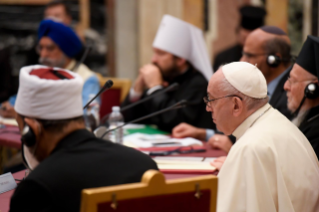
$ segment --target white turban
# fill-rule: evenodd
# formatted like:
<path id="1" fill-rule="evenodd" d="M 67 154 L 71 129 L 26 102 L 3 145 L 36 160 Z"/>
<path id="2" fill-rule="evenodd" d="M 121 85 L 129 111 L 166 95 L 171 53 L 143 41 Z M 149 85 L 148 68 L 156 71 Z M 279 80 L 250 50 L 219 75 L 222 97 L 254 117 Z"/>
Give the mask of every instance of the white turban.
<path id="1" fill-rule="evenodd" d="M 174 55 L 185 59 L 191 63 L 194 67 L 202 73 L 207 80 L 209 80 L 213 73 L 207 50 L 205 44 L 203 35 L 202 30 L 188 23 L 169 15 L 164 15 L 160 24 L 157 34 L 153 43 L 153 47 L 157 48 L 170 53 Z"/>
<path id="2" fill-rule="evenodd" d="M 240 92 L 247 96 L 254 98 L 260 99 L 268 97 L 267 96 L 267 85 L 266 80 L 264 76 L 260 70 L 255 66 L 249 63 L 245 62 L 233 62 L 226 65 L 222 66 L 222 71 L 227 81 Z"/>
<path id="3" fill-rule="evenodd" d="M 39 65 L 27 66 L 20 69 L 20 81 L 19 88 L 15 105 L 15 111 L 20 114 L 25 116 L 47 120 L 56 120 L 74 118 L 83 115 L 82 102 L 82 96 L 81 96 L 83 85 L 83 79 L 77 74 L 67 70 L 55 68 L 51 68 Z M 45 79 L 35 75 L 30 75 L 30 72 L 38 70 L 39 69 L 52 69 L 63 74 L 71 77 L 71 79 Z"/>

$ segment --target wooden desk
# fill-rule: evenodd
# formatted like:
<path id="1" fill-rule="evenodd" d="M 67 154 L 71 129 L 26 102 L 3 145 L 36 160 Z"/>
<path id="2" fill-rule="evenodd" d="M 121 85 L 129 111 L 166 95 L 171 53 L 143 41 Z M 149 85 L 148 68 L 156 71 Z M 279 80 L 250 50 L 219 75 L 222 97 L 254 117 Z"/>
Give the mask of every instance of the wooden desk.
<path id="1" fill-rule="evenodd" d="M 5 130 L 7 130 L 3 133 L 2 134 L 0 129 L 0 144 L 5 146 L 12 147 L 20 149 L 21 145 L 20 137 L 18 128 L 16 127 L 10 127 L 10 126 L 4 129 Z M 175 156 L 182 157 L 182 156 L 189 157 L 215 157 L 224 156 L 226 155 L 225 151 L 212 149 L 207 143 L 203 143 L 207 150 L 206 152 L 194 153 L 178 155 Z M 0 212 L 7 212 L 9 211 L 10 201 L 12 195 L 14 191 L 15 190 L 11 190 L 2 194 L 0 194 Z M 198 176 L 198 174 L 164 174 L 166 179 L 171 179 L 186 178 L 191 177 Z M 13 174 L 13 175 L 15 179 L 21 179 L 25 176 L 25 171 L 21 171 L 19 172 Z M 217 176 L 217 171 L 213 173 Z"/>

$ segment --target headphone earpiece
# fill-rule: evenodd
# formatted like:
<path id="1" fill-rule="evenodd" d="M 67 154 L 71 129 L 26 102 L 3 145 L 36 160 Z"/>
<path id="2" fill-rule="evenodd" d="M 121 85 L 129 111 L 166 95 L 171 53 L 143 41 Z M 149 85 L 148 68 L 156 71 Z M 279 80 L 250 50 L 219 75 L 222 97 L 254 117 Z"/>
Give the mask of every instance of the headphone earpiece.
<path id="1" fill-rule="evenodd" d="M 309 83 L 305 88 L 305 89 L 304 93 L 306 98 L 311 99 L 315 99 L 319 97 L 319 85 L 316 83 Z"/>
<path id="2" fill-rule="evenodd" d="M 278 67 L 281 62 L 282 61 L 280 57 L 275 55 L 268 55 L 267 58 L 267 64 L 271 67 Z"/>
<path id="3" fill-rule="evenodd" d="M 31 147 L 35 145 L 36 141 L 36 137 L 32 129 L 26 124 L 25 125 L 25 126 L 22 132 L 21 140 L 27 147 Z"/>

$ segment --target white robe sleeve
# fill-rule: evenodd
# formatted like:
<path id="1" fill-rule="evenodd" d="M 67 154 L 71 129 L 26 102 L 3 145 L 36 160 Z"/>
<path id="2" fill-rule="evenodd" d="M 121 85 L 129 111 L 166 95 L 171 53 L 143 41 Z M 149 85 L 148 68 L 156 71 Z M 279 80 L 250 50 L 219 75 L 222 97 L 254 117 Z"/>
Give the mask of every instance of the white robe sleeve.
<path id="1" fill-rule="evenodd" d="M 230 211 L 234 212 L 238 211 L 259 212 L 278 211 L 276 201 L 272 197 L 272 192 L 276 193 L 276 188 L 271 187 L 272 182 L 268 181 L 276 181 L 276 174 L 267 172 L 267 170 L 272 170 L 276 172 L 272 153 L 271 149 L 265 149 L 259 146 L 250 144 L 249 146 L 245 145 L 238 148 L 228 157 L 223 166 L 219 175 L 218 174 L 219 179 L 218 198 L 217 211 L 220 212 Z"/>

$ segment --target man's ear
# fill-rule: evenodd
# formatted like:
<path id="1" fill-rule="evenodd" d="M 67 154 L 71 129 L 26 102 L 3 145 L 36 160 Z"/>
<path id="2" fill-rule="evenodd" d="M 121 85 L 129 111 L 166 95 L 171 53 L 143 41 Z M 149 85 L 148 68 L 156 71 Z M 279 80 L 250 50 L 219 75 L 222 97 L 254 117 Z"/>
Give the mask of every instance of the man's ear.
<path id="1" fill-rule="evenodd" d="M 32 129 L 36 137 L 36 138 L 40 138 L 39 137 L 41 133 L 41 127 L 40 123 L 36 120 L 32 118 L 24 118 L 25 123 Z"/>
<path id="2" fill-rule="evenodd" d="M 232 98 L 233 104 L 233 114 L 236 118 L 237 117 L 242 113 L 244 105 L 243 106 L 243 102 L 240 98 L 236 97 L 234 97 Z"/>

